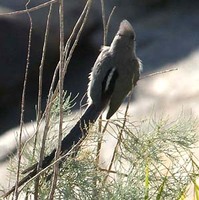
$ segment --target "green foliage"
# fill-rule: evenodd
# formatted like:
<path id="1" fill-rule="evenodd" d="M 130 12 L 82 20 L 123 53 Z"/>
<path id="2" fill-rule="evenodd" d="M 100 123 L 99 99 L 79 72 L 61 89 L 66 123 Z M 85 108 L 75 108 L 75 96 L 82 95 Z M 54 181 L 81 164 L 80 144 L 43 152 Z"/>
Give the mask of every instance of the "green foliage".
<path id="1" fill-rule="evenodd" d="M 67 116 L 71 114 L 71 110 L 72 108 L 75 104 L 75 102 L 74 102 L 77 96 L 77 94 L 72 100 L 71 98 L 71 94 L 68 95 L 67 92 L 63 92 L 63 107 L 64 115 Z M 53 102 L 53 105 L 52 106 L 50 115 L 53 116 L 55 116 L 57 118 L 59 115 L 59 96 L 56 96 Z"/>
<path id="2" fill-rule="evenodd" d="M 110 121 L 109 126 L 112 129 L 106 131 L 113 134 L 113 140 L 117 141 L 118 133 L 122 133 L 119 142 L 119 148 L 115 149 L 116 151 L 111 170 L 104 169 L 97 161 L 97 145 L 100 141 L 99 136 L 100 134 L 96 126 L 91 128 L 88 136 L 83 142 L 79 151 L 75 158 L 67 157 L 64 163 L 62 163 L 55 193 L 55 199 L 76 199 L 80 200 L 103 199 L 112 199 L 116 200 L 125 199 L 130 199 L 134 200 L 141 199 L 146 200 L 151 199 L 155 199 L 159 200 L 164 199 L 170 200 L 181 199 L 186 196 L 187 186 L 192 182 L 197 189 L 198 187 L 195 181 L 199 170 L 196 159 L 192 153 L 198 140 L 197 131 L 197 120 L 190 118 L 188 119 L 182 116 L 175 121 L 170 122 L 168 119 L 161 119 L 157 120 L 151 119 L 147 119 L 140 122 L 132 122 L 125 118 L 125 126 L 123 126 L 123 120 Z M 49 194 L 49 190 L 51 183 L 51 179 L 47 181 L 52 173 L 52 169 L 50 169 L 41 176 L 39 191 L 40 199 L 46 199 Z M 29 192 L 29 195 L 35 193 L 32 181 L 24 190 Z M 51 135 L 47 144 L 51 146 L 52 144 Z M 113 146 L 108 148 L 115 148 Z"/>

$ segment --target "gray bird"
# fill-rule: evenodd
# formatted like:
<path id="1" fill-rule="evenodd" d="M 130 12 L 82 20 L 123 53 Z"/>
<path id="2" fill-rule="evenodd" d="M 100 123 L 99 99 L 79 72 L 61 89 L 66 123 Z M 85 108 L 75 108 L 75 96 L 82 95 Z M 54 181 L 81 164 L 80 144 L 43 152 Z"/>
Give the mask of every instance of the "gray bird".
<path id="1" fill-rule="evenodd" d="M 61 150 L 60 155 L 62 156 L 69 152 L 73 146 L 81 141 L 85 138 L 88 133 L 89 124 L 94 123 L 108 105 L 108 112 L 106 118 L 109 119 L 117 110 L 123 101 L 124 99 L 136 84 L 140 77 L 141 63 L 137 57 L 135 51 L 135 33 L 132 26 L 127 20 L 123 20 L 120 25 L 119 29 L 112 42 L 110 47 L 106 46 L 102 47 L 101 52 L 98 57 L 94 65 L 90 74 L 90 81 L 88 87 L 88 106 L 86 110 L 79 121 L 75 125 L 65 137 L 62 141 L 61 146 Z M 21 173 L 25 173 L 29 172 L 18 184 L 18 188 L 31 178 L 37 174 L 38 163 L 36 163 Z M 56 149 L 54 149 L 49 155 L 45 157 L 40 168 L 44 169 L 50 165 L 55 156 Z M 16 189 L 14 185 L 4 196 L 7 196 Z"/>
<path id="2" fill-rule="evenodd" d="M 139 79 L 141 67 L 141 63 L 136 55 L 135 48 L 135 33 L 132 26 L 127 20 L 123 20 L 120 25 L 119 29 L 112 42 L 110 47 L 106 46 L 103 47 L 95 63 L 90 76 L 90 80 L 88 88 L 89 105 L 95 105 L 99 110 L 103 110 L 107 105 L 109 106 L 108 111 L 106 118 L 109 119 L 117 110 L 127 95 L 132 89 L 136 84 Z"/>

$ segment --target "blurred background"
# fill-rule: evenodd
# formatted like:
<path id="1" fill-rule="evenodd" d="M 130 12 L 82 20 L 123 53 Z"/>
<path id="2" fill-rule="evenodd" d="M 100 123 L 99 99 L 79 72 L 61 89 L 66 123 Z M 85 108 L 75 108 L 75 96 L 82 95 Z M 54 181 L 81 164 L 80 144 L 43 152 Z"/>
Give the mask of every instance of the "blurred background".
<path id="1" fill-rule="evenodd" d="M 114 6 L 117 6 L 111 20 L 108 35 L 108 44 L 110 44 L 112 39 L 118 28 L 120 22 L 124 19 L 128 19 L 136 31 L 137 51 L 137 55 L 143 62 L 143 75 L 153 72 L 177 66 L 179 72 L 169 72 L 174 74 L 170 80 L 168 75 L 161 75 L 156 77 L 140 81 L 136 90 L 134 99 L 137 106 L 133 112 L 139 115 L 147 113 L 141 103 L 151 108 L 157 103 L 159 108 L 175 109 L 177 104 L 182 101 L 181 106 L 186 105 L 186 102 L 191 102 L 192 109 L 196 109 L 195 114 L 199 111 L 197 103 L 199 99 L 199 11 L 199 0 L 106 0 L 105 5 L 106 17 L 109 15 Z M 0 16 L 0 92 L 0 134 L 14 127 L 19 125 L 20 113 L 20 106 L 26 62 L 28 43 L 28 37 L 30 25 L 27 14 L 20 15 Z M 103 43 L 103 27 L 100 1 L 94 0 L 86 25 L 69 66 L 67 74 L 65 78 L 65 89 L 74 96 L 78 95 L 74 109 L 78 109 L 80 100 L 86 91 L 88 82 L 88 75 L 99 53 L 99 49 Z M 37 103 L 38 79 L 38 71 L 40 63 L 46 23 L 49 6 L 30 13 L 33 23 L 30 64 L 26 94 L 25 111 L 25 123 L 35 119 L 36 115 L 35 107 Z M 50 31 L 44 68 L 43 89 L 43 108 L 45 106 L 47 95 L 54 70 L 59 59 L 59 34 L 58 7 L 54 3 L 50 24 Z M 67 40 L 75 23 L 79 17 L 81 13 L 86 1 L 82 0 L 67 0 L 64 5 L 65 9 L 65 39 Z M 0 1 L 0 14 L 13 11 L 25 9 L 26 0 L 7 0 L 5 1 Z M 43 0 L 34 0 L 28 5 L 31 7 L 47 2 Z M 165 103 L 167 96 L 170 100 Z M 171 101 L 171 98 L 175 97 L 175 101 Z"/>

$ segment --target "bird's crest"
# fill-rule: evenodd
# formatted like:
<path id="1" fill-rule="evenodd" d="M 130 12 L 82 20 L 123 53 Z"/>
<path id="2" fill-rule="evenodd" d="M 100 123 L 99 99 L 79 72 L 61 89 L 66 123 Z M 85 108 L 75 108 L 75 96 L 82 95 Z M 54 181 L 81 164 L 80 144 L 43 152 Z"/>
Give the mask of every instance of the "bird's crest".
<path id="1" fill-rule="evenodd" d="M 120 24 L 119 30 L 119 34 L 124 35 L 129 34 L 133 34 L 131 33 L 135 34 L 132 26 L 127 20 L 123 20 Z"/>

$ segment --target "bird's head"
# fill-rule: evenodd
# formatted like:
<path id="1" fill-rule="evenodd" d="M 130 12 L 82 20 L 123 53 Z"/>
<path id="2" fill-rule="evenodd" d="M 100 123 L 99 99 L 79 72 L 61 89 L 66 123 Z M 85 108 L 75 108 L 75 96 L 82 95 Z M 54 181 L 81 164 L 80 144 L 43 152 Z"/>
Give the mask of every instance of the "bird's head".
<path id="1" fill-rule="evenodd" d="M 120 24 L 119 29 L 113 40 L 112 44 L 110 45 L 115 48 L 121 47 L 122 48 L 128 47 L 126 48 L 134 50 L 135 44 L 135 38 L 136 36 L 132 26 L 127 20 L 123 20 Z"/>
<path id="2" fill-rule="evenodd" d="M 135 34 L 134 30 L 132 26 L 127 20 L 123 20 L 120 24 L 119 29 L 117 33 L 117 35 L 121 36 L 122 37 L 128 37 L 130 39 L 135 40 Z"/>

